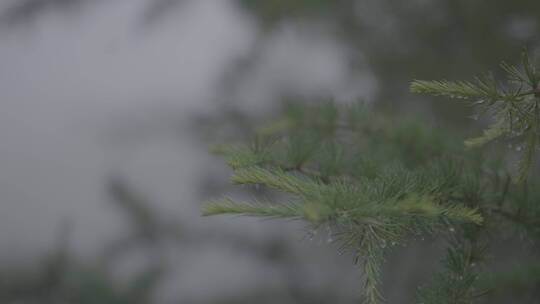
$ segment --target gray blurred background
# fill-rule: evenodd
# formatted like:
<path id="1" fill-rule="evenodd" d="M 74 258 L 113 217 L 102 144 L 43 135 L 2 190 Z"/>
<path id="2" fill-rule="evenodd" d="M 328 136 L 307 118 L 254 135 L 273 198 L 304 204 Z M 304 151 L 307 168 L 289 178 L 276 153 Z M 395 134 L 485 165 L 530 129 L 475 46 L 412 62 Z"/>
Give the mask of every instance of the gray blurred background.
<path id="1" fill-rule="evenodd" d="M 307 102 L 320 98 L 332 98 L 339 102 L 362 100 L 376 108 L 395 110 L 424 119 L 471 125 L 468 107 L 409 94 L 406 87 L 413 78 L 467 79 L 485 70 L 495 70 L 500 60 L 517 61 L 521 48 L 538 49 L 540 1 L 498 1 L 440 0 L 436 1 L 194 0 L 8 0 L 0 2 L 0 209 L 0 303 L 356 303 L 360 296 L 361 275 L 348 257 L 338 256 L 323 235 L 310 241 L 301 223 L 230 217 L 201 218 L 199 210 L 205 200 L 231 192 L 263 195 L 264 189 L 236 189 L 226 184 L 229 172 L 220 158 L 206 153 L 206 145 L 219 139 L 241 140 L 254 124 L 277 111 L 282 101 Z M 414 287 L 425 274 L 409 272 L 431 244 L 420 244 L 414 249 L 401 249 L 400 262 L 389 259 L 388 267 L 393 273 L 384 279 L 389 303 L 400 303 L 414 295 Z"/>

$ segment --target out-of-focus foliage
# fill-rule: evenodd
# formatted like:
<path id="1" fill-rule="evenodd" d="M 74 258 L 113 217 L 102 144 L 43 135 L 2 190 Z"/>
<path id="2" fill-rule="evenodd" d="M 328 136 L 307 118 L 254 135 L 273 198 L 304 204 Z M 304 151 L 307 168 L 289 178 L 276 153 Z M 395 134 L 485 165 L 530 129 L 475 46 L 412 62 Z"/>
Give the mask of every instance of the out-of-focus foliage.
<path id="1" fill-rule="evenodd" d="M 107 264 L 91 263 L 83 262 L 72 255 L 65 249 L 60 246 L 58 250 L 31 267 L 30 265 L 6 268 L 4 265 L 0 270 L 0 303 L 28 303 L 45 304 L 68 303 L 93 304 L 97 303 L 118 304 L 126 304 L 130 303 L 141 304 L 152 303 L 153 293 L 162 273 L 162 269 L 158 267 L 150 267 L 126 281 L 121 282 L 113 276 Z"/>
<path id="2" fill-rule="evenodd" d="M 55 13 L 60 12 L 71 13 L 81 11 L 86 5 L 105 4 L 109 1 L 91 0 L 16 0 L 3 11 L 0 15 L 0 23 L 10 27 L 24 25 L 32 22 L 41 15 L 52 12 Z M 168 17 L 168 14 L 181 8 L 181 5 L 187 0 L 150 0 L 145 6 L 140 17 L 141 25 L 146 26 L 150 26 Z"/>
<path id="3" fill-rule="evenodd" d="M 15 1 L 0 14 L 0 22 L 7 26 L 21 25 L 32 21 L 36 18 L 45 13 L 62 11 L 65 12 L 73 12 L 81 9 L 82 5 L 91 2 L 86 0 L 18 0 L 20 1 Z M 95 2 L 99 2 L 96 0 L 92 1 Z"/>
<path id="4" fill-rule="evenodd" d="M 352 303 L 348 299 L 330 288 L 309 288 L 298 279 L 306 276 L 304 267 L 287 240 L 281 237 L 270 237 L 263 243 L 231 233 L 222 233 L 218 235 L 209 231 L 197 231 L 183 226 L 174 215 L 169 218 L 153 206 L 154 201 L 143 197 L 122 177 L 115 175 L 107 181 L 107 190 L 112 202 L 126 219 L 129 226 L 127 233 L 107 244 L 98 255 L 91 258 L 81 259 L 69 249 L 69 225 L 62 232 L 59 244 L 50 254 L 25 264 L 15 265 L 0 264 L 0 303 L 56 304 L 60 303 L 73 304 L 142 304 L 171 303 L 159 296 L 160 288 L 170 283 L 165 281 L 173 269 L 166 256 L 172 245 L 176 245 L 177 254 L 181 254 L 182 249 L 203 244 L 222 244 L 228 247 L 232 246 L 240 252 L 253 256 L 265 263 L 272 265 L 282 277 L 284 290 L 276 290 L 265 286 L 228 295 L 216 295 L 212 293 L 196 298 L 185 297 L 181 294 L 176 295 L 178 303 L 197 304 L 260 303 L 264 304 L 283 303 L 297 304 L 324 303 Z M 124 260 L 141 253 L 149 258 L 126 275 L 120 275 L 118 271 Z M 182 285 L 181 279 L 173 282 Z M 184 228 L 191 232 L 185 233 Z"/>
<path id="5" fill-rule="evenodd" d="M 322 24 L 329 34 L 339 39 L 352 54 L 350 65 L 352 72 L 368 69 L 379 83 L 375 106 L 396 108 L 402 111 L 410 111 L 418 106 L 418 98 L 411 104 L 413 98 L 406 98 L 408 89 L 406 84 L 412 79 L 463 79 L 476 72 L 493 69 L 493 63 L 502 60 L 515 61 L 516 50 L 527 44 L 532 49 L 538 47 L 538 42 L 534 40 L 540 32 L 540 2 L 533 0 L 520 1 L 519 4 L 502 0 L 492 1 L 488 0 L 474 1 L 463 0 L 407 1 L 370 0 L 366 1 L 347 0 L 332 1 L 289 1 L 237 0 L 247 11 L 255 15 L 265 29 L 264 33 L 270 36 L 285 25 L 306 24 L 306 27 L 320 28 Z M 468 108 L 458 104 L 428 104 L 438 119 L 457 120 L 461 123 L 470 123 L 463 114 Z"/>

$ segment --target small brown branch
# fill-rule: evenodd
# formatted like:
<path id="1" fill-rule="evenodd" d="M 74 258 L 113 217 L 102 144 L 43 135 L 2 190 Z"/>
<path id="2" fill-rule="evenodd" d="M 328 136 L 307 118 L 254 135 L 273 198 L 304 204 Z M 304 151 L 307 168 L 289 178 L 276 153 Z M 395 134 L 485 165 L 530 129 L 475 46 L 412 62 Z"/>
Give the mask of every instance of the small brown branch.
<path id="1" fill-rule="evenodd" d="M 540 89 L 534 89 L 518 94 L 519 97 L 520 95 L 520 97 L 534 94 L 536 97 L 540 97 Z"/>
<path id="2" fill-rule="evenodd" d="M 287 167 L 281 166 L 277 164 L 271 164 L 273 165 L 281 168 L 282 170 L 287 171 L 295 171 L 305 175 L 321 179 L 324 183 L 328 183 L 332 178 L 344 178 L 351 181 L 351 182 L 358 181 L 356 180 L 358 179 L 351 175 L 326 175 L 321 172 L 317 170 L 306 168 L 301 166 L 297 167 Z"/>

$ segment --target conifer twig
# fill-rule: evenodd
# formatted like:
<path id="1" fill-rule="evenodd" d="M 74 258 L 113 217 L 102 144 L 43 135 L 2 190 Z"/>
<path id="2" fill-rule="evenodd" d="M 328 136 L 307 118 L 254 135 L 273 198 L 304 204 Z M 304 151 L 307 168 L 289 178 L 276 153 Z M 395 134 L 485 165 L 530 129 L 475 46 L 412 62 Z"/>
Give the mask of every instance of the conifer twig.
<path id="1" fill-rule="evenodd" d="M 537 97 L 540 97 L 540 89 L 534 89 L 518 94 L 518 96 L 525 96 L 534 94 L 536 98 Z"/>

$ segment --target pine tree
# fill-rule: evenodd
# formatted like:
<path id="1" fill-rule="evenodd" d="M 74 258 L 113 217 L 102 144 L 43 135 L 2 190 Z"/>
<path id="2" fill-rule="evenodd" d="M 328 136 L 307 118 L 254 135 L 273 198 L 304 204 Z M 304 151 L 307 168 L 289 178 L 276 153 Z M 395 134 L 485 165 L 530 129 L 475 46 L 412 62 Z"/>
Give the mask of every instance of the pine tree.
<path id="1" fill-rule="evenodd" d="M 524 51 L 521 68 L 504 63 L 500 65 L 510 78 L 507 84 L 501 86 L 490 73 L 473 81 L 412 81 L 411 90 L 462 99 L 486 114 L 492 123 L 481 136 L 463 141 L 465 131 L 454 127 L 435 124 L 386 112 L 378 112 L 361 103 L 341 107 L 330 101 L 307 105 L 288 105 L 281 116 L 255 130 L 250 143 L 213 145 L 211 150 L 228 158 L 227 164 L 233 169 L 232 180 L 234 184 L 263 185 L 283 193 L 281 202 L 254 201 L 244 202 L 227 197 L 210 202 L 201 211 L 205 216 L 228 213 L 304 220 L 314 231 L 327 229 L 340 252 L 351 251 L 364 274 L 362 293 L 367 304 L 382 303 L 384 298 L 380 291 L 381 267 L 387 252 L 398 245 L 406 245 L 408 240 L 428 235 L 446 242 L 446 255 L 441 263 L 445 270 L 435 274 L 429 283 L 418 288 L 417 303 L 493 303 L 510 295 L 511 302 L 536 303 L 540 300 L 540 266 L 538 243 L 540 235 L 540 189 L 534 185 L 540 180 L 534 170 L 534 160 L 539 145 L 540 127 L 539 92 L 540 68 Z M 512 252 L 519 256 L 522 265 L 519 269 L 500 267 L 503 260 L 496 258 L 500 242 L 520 240 Z M 512 164 L 517 152 L 520 156 L 517 168 Z"/>

